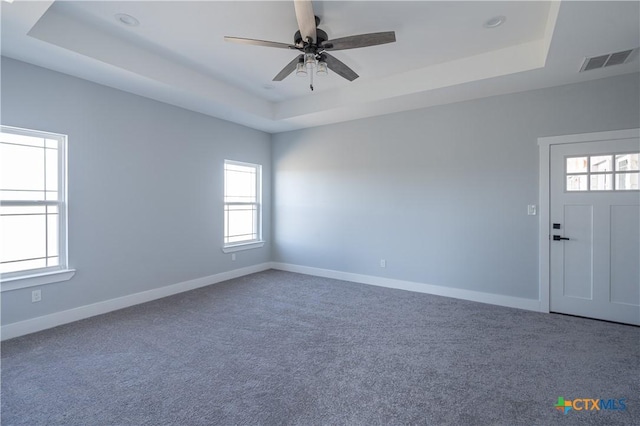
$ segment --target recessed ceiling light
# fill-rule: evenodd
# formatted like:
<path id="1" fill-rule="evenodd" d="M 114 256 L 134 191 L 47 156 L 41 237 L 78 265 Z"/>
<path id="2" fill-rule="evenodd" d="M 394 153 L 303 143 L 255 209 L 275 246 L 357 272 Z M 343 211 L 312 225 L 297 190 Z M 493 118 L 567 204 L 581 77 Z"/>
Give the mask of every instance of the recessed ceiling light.
<path id="1" fill-rule="evenodd" d="M 497 16 L 487 20 L 484 24 L 485 29 L 486 28 L 495 28 L 501 25 L 506 21 L 506 17 L 504 16 Z"/>
<path id="2" fill-rule="evenodd" d="M 1 0 L 7 3 L 13 3 L 14 0 Z"/>
<path id="3" fill-rule="evenodd" d="M 115 19 L 119 21 L 121 23 L 128 26 L 138 26 L 139 24 L 139 20 L 134 17 L 130 15 L 122 13 L 117 13 L 119 14 L 114 15 Z"/>

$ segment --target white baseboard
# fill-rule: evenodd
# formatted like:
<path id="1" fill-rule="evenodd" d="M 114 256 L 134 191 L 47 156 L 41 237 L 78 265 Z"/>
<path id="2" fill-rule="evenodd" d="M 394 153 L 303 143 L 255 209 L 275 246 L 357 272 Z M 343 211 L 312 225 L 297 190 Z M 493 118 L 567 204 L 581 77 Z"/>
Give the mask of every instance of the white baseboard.
<path id="1" fill-rule="evenodd" d="M 276 262 L 272 262 L 270 266 L 274 269 L 322 277 L 342 280 L 378 286 L 424 293 L 483 303 L 541 312 L 540 300 L 522 298 L 475 291 L 420 283 L 345 272 Z"/>
<path id="2" fill-rule="evenodd" d="M 117 310 L 221 282 L 270 269 L 274 269 L 372 285 L 430 294 L 514 308 L 536 311 L 541 311 L 540 301 L 536 300 L 446 287 L 345 272 L 276 262 L 268 262 L 179 283 L 129 295 L 39 317 L 4 325 L 0 329 L 1 340 L 6 340 Z"/>
<path id="3" fill-rule="evenodd" d="M 58 326 L 102 314 L 165 297 L 179 293 L 214 284 L 246 275 L 271 269 L 271 263 L 267 262 L 187 281 L 154 289 L 67 310 L 1 326 L 1 340 L 5 340 Z"/>

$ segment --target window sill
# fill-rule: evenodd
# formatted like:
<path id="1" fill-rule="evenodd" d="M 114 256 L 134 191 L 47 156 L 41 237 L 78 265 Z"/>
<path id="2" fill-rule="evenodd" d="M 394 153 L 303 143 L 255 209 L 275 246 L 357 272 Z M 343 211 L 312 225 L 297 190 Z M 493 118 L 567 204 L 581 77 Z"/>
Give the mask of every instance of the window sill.
<path id="1" fill-rule="evenodd" d="M 226 246 L 221 249 L 225 253 L 230 253 L 247 250 L 263 247 L 265 242 L 263 241 L 258 241 L 256 242 L 244 243 L 233 245 Z"/>
<path id="2" fill-rule="evenodd" d="M 75 269 L 64 269 L 66 270 L 61 270 L 17 277 L 5 278 L 0 280 L 0 292 L 11 291 L 31 287 L 66 281 L 72 278 L 75 273 Z"/>

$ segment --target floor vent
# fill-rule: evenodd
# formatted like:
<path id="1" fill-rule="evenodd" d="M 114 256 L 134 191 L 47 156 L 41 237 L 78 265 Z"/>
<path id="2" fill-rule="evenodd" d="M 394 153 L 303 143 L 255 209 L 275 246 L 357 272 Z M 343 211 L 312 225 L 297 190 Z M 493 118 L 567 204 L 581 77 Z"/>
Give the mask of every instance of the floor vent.
<path id="1" fill-rule="evenodd" d="M 613 53 L 609 54 L 586 58 L 579 72 L 602 68 L 622 64 L 629 61 L 632 57 L 632 54 L 639 49 L 632 49 Z"/>

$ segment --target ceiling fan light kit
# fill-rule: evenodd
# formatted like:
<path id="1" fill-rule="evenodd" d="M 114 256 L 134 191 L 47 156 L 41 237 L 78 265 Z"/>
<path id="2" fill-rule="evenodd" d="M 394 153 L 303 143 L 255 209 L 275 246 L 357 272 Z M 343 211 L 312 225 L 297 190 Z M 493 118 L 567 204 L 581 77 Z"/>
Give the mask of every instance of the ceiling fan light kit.
<path id="1" fill-rule="evenodd" d="M 321 59 L 317 63 L 316 75 L 320 76 L 324 76 L 328 75 L 328 67 L 326 62 Z"/>
<path id="2" fill-rule="evenodd" d="M 353 81 L 359 77 L 357 73 L 342 62 L 327 52 L 372 46 L 395 42 L 395 32 L 391 31 L 356 35 L 330 40 L 325 32 L 317 27 L 321 19 L 314 15 L 311 0 L 294 0 L 295 11 L 299 29 L 294 35 L 294 43 L 290 44 L 253 39 L 226 36 L 224 41 L 268 47 L 282 48 L 300 51 L 301 53 L 281 70 L 273 79 L 273 81 L 281 81 L 295 71 L 297 76 L 302 77 L 309 76 L 310 82 L 309 88 L 313 91 L 313 78 L 314 68 L 317 76 L 326 76 L 329 69 L 349 81 Z"/>
<path id="3" fill-rule="evenodd" d="M 299 77 L 305 77 L 307 76 L 307 72 L 305 63 L 303 57 L 301 57 L 297 64 L 296 69 L 296 75 Z"/>

